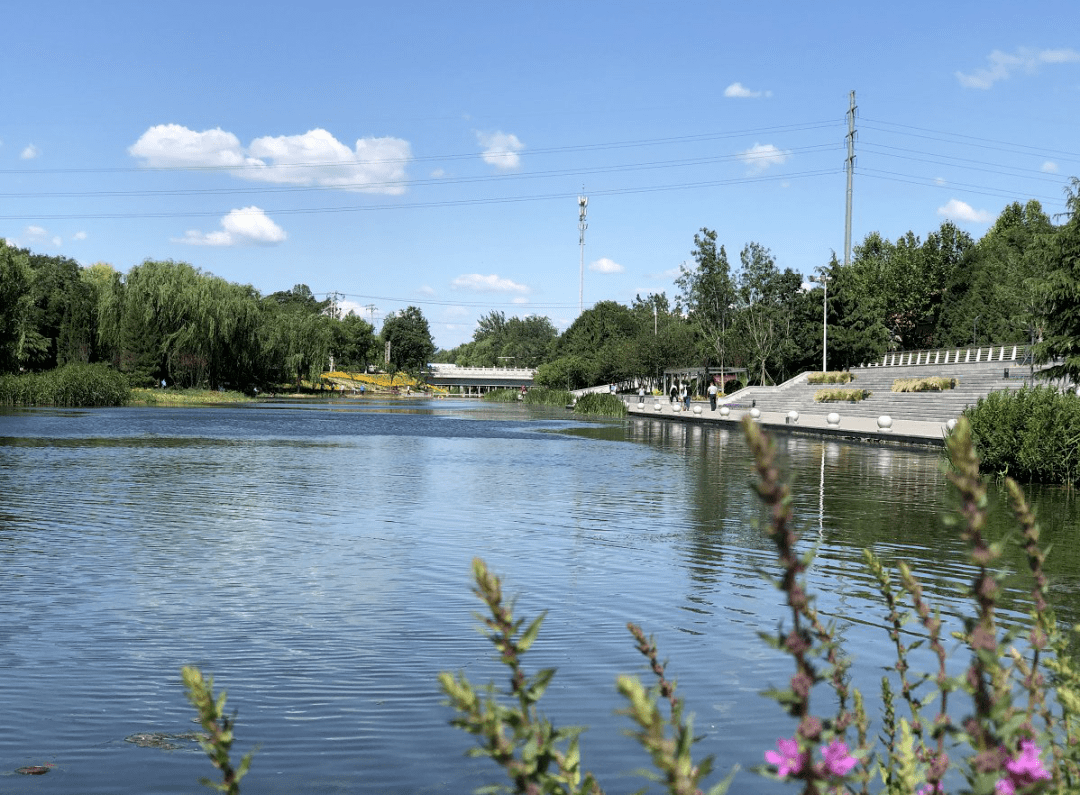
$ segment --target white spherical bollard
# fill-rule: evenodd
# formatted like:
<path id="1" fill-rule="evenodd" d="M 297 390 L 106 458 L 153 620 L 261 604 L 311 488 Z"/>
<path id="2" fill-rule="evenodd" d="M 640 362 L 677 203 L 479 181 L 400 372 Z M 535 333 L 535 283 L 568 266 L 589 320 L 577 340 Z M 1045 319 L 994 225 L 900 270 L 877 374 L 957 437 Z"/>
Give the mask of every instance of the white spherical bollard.
<path id="1" fill-rule="evenodd" d="M 727 418 L 730 413 L 730 408 L 726 405 L 720 407 L 720 413 L 723 418 Z"/>
<path id="2" fill-rule="evenodd" d="M 658 402 L 656 402 L 653 407 L 655 412 L 661 412 L 662 410 L 662 404 Z"/>
<path id="3" fill-rule="evenodd" d="M 696 415 L 700 415 L 702 412 L 702 407 L 699 405 L 695 405 L 693 408 L 693 413 Z"/>
<path id="4" fill-rule="evenodd" d="M 679 413 L 682 409 L 681 403 L 677 403 L 673 405 L 672 409 L 674 413 Z"/>
<path id="5" fill-rule="evenodd" d="M 837 427 L 839 424 L 841 419 L 839 413 L 833 412 L 828 414 L 826 418 L 827 424 L 831 427 Z"/>
<path id="6" fill-rule="evenodd" d="M 892 433 L 892 425 L 893 421 L 891 417 L 887 415 L 882 415 L 877 418 L 877 425 L 881 433 Z"/>
<path id="7" fill-rule="evenodd" d="M 749 413 L 753 420 L 757 421 L 760 419 L 761 411 L 755 407 L 752 407 Z"/>
<path id="8" fill-rule="evenodd" d="M 792 410 L 787 413 L 787 421 L 792 424 L 797 423 L 799 418 L 799 414 L 796 410 Z"/>

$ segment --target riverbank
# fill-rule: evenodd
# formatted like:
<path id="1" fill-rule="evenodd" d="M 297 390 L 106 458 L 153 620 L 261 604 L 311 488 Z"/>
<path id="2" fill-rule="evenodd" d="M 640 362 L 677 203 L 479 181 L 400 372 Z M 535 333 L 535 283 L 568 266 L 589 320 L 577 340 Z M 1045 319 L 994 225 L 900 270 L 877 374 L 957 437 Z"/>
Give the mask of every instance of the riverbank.
<path id="1" fill-rule="evenodd" d="M 782 412 L 759 411 L 757 421 L 771 433 L 784 433 L 792 435 L 806 435 L 872 443 L 943 447 L 948 430 L 944 423 L 909 420 L 892 420 L 888 428 L 882 428 L 877 418 L 844 415 L 842 405 L 830 406 L 830 412 L 810 414 L 796 412 L 794 417 Z M 719 406 L 713 411 L 707 403 L 691 402 L 690 409 L 685 411 L 665 398 L 646 400 L 642 405 L 634 398 L 629 398 L 627 407 L 629 417 L 645 417 L 675 422 L 736 427 L 740 421 L 754 409 Z M 836 425 L 829 422 L 831 412 L 840 416 Z"/>

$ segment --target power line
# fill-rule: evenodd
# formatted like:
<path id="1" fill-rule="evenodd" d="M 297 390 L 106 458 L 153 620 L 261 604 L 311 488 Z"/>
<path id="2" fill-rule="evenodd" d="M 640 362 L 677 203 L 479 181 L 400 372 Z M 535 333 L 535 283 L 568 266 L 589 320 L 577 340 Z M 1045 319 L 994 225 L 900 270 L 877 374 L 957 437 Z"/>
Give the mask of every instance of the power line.
<path id="1" fill-rule="evenodd" d="M 229 173 L 284 168 L 316 168 L 369 166 L 402 163 L 482 159 L 488 153 L 482 152 L 416 156 L 367 160 L 345 160 L 284 163 L 269 166 L 263 162 L 211 165 L 134 166 L 122 167 L 35 169 L 0 169 L 0 174 L 144 173 L 163 172 L 218 172 Z M 737 130 L 658 138 L 534 148 L 525 150 L 530 155 L 631 148 L 681 143 L 693 143 L 755 135 L 805 131 L 837 125 L 834 120 L 812 122 L 770 126 Z"/>
<path id="2" fill-rule="evenodd" d="M 403 188 L 552 178 L 638 171 L 681 168 L 727 162 L 738 160 L 750 163 L 769 159 L 773 153 L 737 153 L 710 157 L 623 164 L 586 168 L 540 171 L 498 175 L 348 183 L 342 184 L 275 187 L 220 188 L 112 191 L 71 191 L 0 193 L 0 198 L 95 198 L 130 197 L 278 194 L 336 191 L 370 191 L 374 188 Z M 800 154 L 837 148 L 837 143 L 810 145 L 784 150 L 788 154 Z"/>
<path id="3" fill-rule="evenodd" d="M 274 215 L 331 214 L 423 209 L 562 200 L 575 194 L 560 192 L 556 193 L 529 195 L 390 204 L 270 209 L 264 211 Z M 814 171 L 752 177 L 738 178 L 590 191 L 592 195 L 616 196 L 697 189 L 768 182 L 808 179 L 837 173 L 839 167 Z M 177 218 L 221 217 L 232 211 L 219 209 L 182 212 L 127 212 L 24 214 L 0 215 L 0 220 L 79 220 Z"/>

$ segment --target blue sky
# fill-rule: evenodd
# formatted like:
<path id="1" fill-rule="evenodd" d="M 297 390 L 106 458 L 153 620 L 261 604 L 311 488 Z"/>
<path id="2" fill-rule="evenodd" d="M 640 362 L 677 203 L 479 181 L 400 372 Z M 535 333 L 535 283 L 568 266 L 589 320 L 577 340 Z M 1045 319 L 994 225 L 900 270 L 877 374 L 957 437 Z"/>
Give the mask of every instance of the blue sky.
<path id="1" fill-rule="evenodd" d="M 843 250 L 847 108 L 852 89 L 858 104 L 852 242 L 875 230 L 892 240 L 910 230 L 923 237 L 949 218 L 978 239 L 1009 202 L 1038 199 L 1050 214 L 1064 209 L 1062 187 L 1080 171 L 1080 4 L 1075 0 L 744 3 L 526 0 L 522 2 L 261 3 L 39 0 L 3 5 L 5 39 L 0 62 L 0 236 L 32 250 L 127 269 L 147 258 L 180 260 L 267 293 L 305 283 L 317 294 L 338 291 L 348 306 L 375 320 L 410 304 L 421 307 L 441 348 L 470 340 L 477 319 L 491 310 L 548 316 L 561 330 L 575 319 L 579 305 L 578 195 L 588 195 L 583 304 L 668 292 L 701 227 L 715 228 L 734 265 L 744 244 L 755 240 L 771 250 L 780 266 L 807 274 Z"/>

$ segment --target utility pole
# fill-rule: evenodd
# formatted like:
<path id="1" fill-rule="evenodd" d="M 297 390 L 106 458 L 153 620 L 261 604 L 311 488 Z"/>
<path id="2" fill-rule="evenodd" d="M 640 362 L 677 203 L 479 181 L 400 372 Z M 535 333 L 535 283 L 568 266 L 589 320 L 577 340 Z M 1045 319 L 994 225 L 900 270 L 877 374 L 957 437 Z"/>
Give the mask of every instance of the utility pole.
<path id="1" fill-rule="evenodd" d="M 585 231 L 587 227 L 586 217 L 588 200 L 586 196 L 582 195 L 578 197 L 579 211 L 579 230 L 580 264 L 579 299 L 579 315 L 583 313 L 583 293 L 584 271 L 584 257 Z"/>
<path id="2" fill-rule="evenodd" d="M 849 109 L 847 115 L 848 126 L 846 170 L 847 175 L 846 198 L 845 233 L 844 248 L 844 267 L 850 266 L 851 258 L 852 197 L 853 193 L 853 172 L 855 160 L 854 146 L 855 132 L 854 122 L 856 110 L 855 91 L 851 90 L 849 100 Z"/>
<path id="3" fill-rule="evenodd" d="M 364 307 L 369 313 L 370 319 L 373 330 L 375 325 L 374 320 L 374 314 L 377 308 L 374 304 L 369 304 Z"/>

